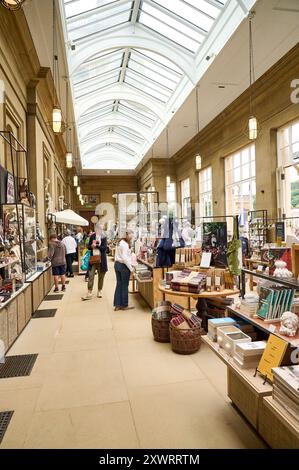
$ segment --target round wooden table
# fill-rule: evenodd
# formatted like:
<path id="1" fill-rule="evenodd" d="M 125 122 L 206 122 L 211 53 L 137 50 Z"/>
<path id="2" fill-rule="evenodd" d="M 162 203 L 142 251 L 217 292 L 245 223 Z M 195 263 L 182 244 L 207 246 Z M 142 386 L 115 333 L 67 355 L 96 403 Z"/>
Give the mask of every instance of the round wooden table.
<path id="1" fill-rule="evenodd" d="M 221 291 L 210 291 L 212 292 L 205 291 L 198 294 L 189 292 L 183 292 L 177 291 L 163 287 L 164 286 L 159 286 L 159 290 L 163 293 L 163 297 L 165 301 L 165 295 L 170 295 L 188 298 L 189 311 L 191 308 L 191 299 L 197 300 L 196 308 L 199 316 L 202 320 L 202 327 L 207 331 L 207 304 L 206 300 L 216 298 L 225 298 L 229 296 L 236 295 L 240 293 L 240 291 L 236 289 L 234 290 L 230 290 L 226 289 Z"/>

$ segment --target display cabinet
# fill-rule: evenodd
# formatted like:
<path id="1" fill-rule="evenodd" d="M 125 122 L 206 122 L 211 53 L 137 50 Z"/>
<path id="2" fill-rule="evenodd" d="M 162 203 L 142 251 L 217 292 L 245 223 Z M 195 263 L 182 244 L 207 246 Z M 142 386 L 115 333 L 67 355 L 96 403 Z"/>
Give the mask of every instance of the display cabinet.
<path id="1" fill-rule="evenodd" d="M 10 243 L 14 245 L 11 249 L 16 253 L 16 257 L 19 258 L 19 270 L 22 274 L 22 267 L 26 281 L 37 272 L 37 256 L 36 233 L 36 218 L 35 209 L 23 204 L 16 205 L 14 204 L 6 204 L 2 206 L 4 226 L 3 228 L 4 236 L 8 241 Z M 16 206 L 18 209 L 18 215 L 17 213 Z"/>

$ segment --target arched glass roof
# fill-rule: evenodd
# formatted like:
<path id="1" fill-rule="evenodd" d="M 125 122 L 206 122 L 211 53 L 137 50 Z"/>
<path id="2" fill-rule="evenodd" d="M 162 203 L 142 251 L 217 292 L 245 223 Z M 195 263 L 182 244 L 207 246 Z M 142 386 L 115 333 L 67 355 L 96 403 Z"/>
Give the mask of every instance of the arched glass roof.
<path id="1" fill-rule="evenodd" d="M 83 168 L 106 169 L 134 169 L 200 79 L 208 66 L 206 56 L 220 51 L 255 2 L 250 0 L 66 0 L 61 0 L 68 46 L 67 50 L 74 98 L 81 157 Z"/>

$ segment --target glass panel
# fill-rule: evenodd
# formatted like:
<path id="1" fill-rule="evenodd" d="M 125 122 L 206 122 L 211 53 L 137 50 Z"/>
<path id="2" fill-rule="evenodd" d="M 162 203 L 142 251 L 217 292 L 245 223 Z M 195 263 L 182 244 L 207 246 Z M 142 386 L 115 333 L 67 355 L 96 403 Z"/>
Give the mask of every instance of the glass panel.
<path id="1" fill-rule="evenodd" d="M 88 2 L 85 0 L 68 0 L 70 1 L 65 0 L 65 4 L 66 16 L 68 18 L 71 16 L 76 15 L 90 11 L 98 7 L 100 7 L 110 3 L 116 3 L 116 0 L 88 0 Z"/>
<path id="2" fill-rule="evenodd" d="M 141 50 L 143 51 L 136 51 L 134 48 L 134 52 L 143 57 L 149 58 L 163 66 L 163 68 L 166 68 L 171 70 L 171 72 L 174 72 L 178 75 L 183 76 L 183 74 L 180 68 L 179 68 L 172 62 L 163 56 L 161 56 L 154 52 L 146 50 L 147 51 Z"/>
<path id="3" fill-rule="evenodd" d="M 212 26 L 215 18 L 219 12 L 216 8 L 213 12 L 215 17 L 211 17 L 206 14 L 202 13 L 200 10 L 196 9 L 191 6 L 180 0 L 154 0 L 153 3 L 157 3 L 176 14 L 177 15 L 189 21 L 191 27 L 191 24 L 196 27 L 199 27 L 205 31 L 208 32 Z M 203 2 L 202 1 L 202 6 L 205 6 Z"/>
<path id="4" fill-rule="evenodd" d="M 217 2 L 217 6 L 216 7 L 216 3 L 213 5 L 204 0 L 185 0 L 185 2 L 191 5 L 195 8 L 205 13 L 213 18 L 217 18 L 217 17 L 225 3 L 226 3 L 226 0 L 220 1 Z"/>
<path id="5" fill-rule="evenodd" d="M 177 21 L 165 14 L 157 10 L 150 5 L 144 3 L 142 13 L 141 11 L 139 22 L 150 28 L 178 44 L 193 52 L 197 50 L 204 39 L 204 35 L 199 33 Z"/>
<path id="6" fill-rule="evenodd" d="M 152 80 L 160 84 L 165 87 L 169 90 L 174 91 L 179 83 L 180 79 L 176 79 L 176 76 L 171 76 L 171 73 L 164 72 L 158 64 L 156 65 L 153 63 L 149 63 L 144 60 L 140 60 L 139 57 L 136 62 L 131 56 L 129 63 L 129 68 L 146 76 L 148 80 Z"/>
<path id="7" fill-rule="evenodd" d="M 157 91 L 153 85 L 149 86 L 146 82 L 147 81 L 142 82 L 142 80 L 136 78 L 133 74 L 128 71 L 126 75 L 125 82 L 129 85 L 130 85 L 148 95 L 164 103 L 168 101 L 170 94 L 171 93 L 167 94 L 161 91 Z"/>
<path id="8" fill-rule="evenodd" d="M 106 30 L 124 23 L 128 22 L 130 17 L 130 10 L 125 10 L 122 6 L 119 12 L 111 11 L 104 16 L 95 13 L 92 17 L 92 21 L 79 20 L 72 24 L 68 23 L 68 30 L 69 38 L 75 42 L 86 38 L 90 36 Z"/>

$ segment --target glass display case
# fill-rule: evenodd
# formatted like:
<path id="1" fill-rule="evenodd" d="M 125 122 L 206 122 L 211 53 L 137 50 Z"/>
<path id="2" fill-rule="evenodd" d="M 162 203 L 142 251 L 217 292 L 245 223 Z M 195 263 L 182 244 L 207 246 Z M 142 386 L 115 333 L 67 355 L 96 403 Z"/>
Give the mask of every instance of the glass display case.
<path id="1" fill-rule="evenodd" d="M 6 204 L 2 206 L 3 216 L 3 232 L 6 239 L 12 243 L 14 243 L 14 248 L 13 248 L 20 260 L 20 268 L 22 273 L 22 264 L 26 281 L 37 272 L 37 259 L 36 226 L 36 218 L 35 209 L 25 205 L 21 204 L 18 205 L 18 217 L 15 204 Z"/>
<path id="2" fill-rule="evenodd" d="M 34 209 L 23 204 L 22 209 L 22 221 L 21 228 L 23 237 L 24 249 L 24 266 L 25 270 L 26 280 L 28 279 L 37 272 L 37 246 L 36 223 L 36 213 Z"/>
<path id="3" fill-rule="evenodd" d="M 20 219 L 18 220 L 16 209 L 16 205 L 11 204 L 1 205 L 0 238 L 0 280 L 3 287 L 7 283 L 14 280 L 18 283 L 23 283 L 23 245 L 21 242 L 21 232 L 19 228 Z"/>

